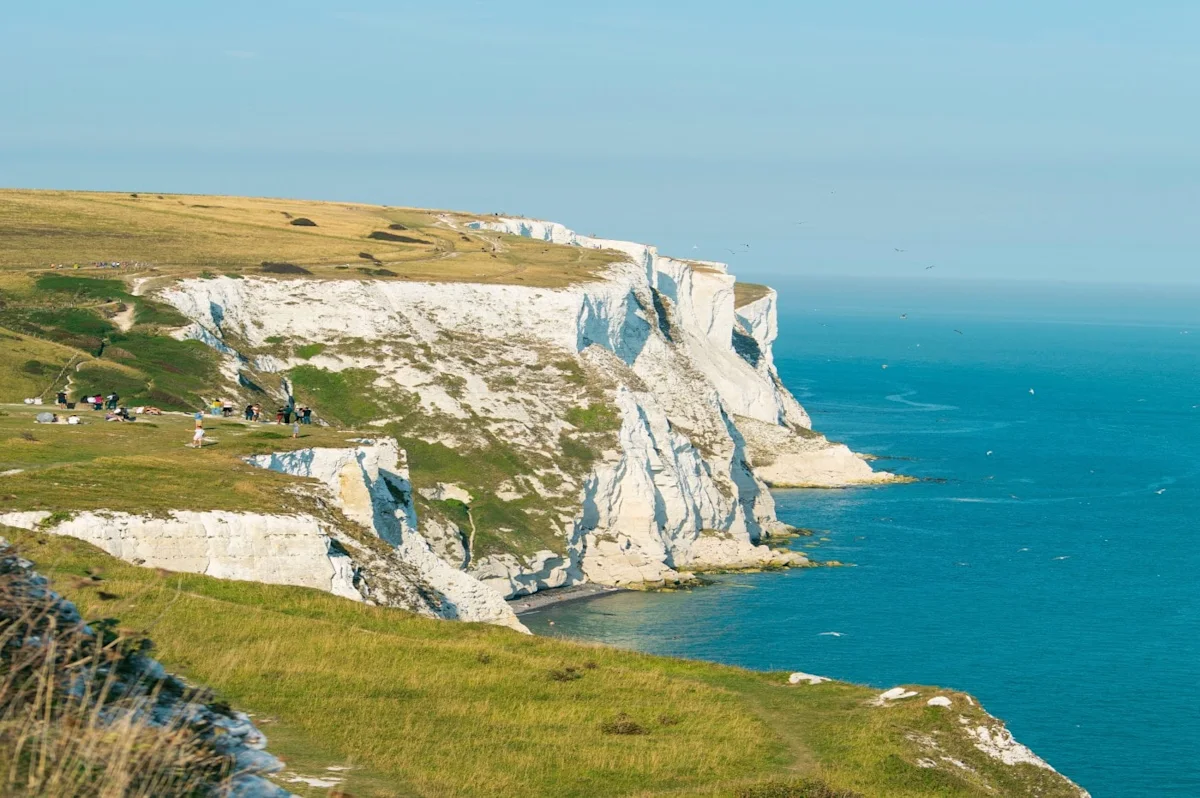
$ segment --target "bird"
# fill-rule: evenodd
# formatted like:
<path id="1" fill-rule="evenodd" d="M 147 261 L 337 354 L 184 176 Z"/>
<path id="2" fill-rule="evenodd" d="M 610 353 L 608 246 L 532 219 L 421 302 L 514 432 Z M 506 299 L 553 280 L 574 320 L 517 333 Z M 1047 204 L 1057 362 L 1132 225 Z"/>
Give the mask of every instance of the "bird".
<path id="1" fill-rule="evenodd" d="M 1035 393 L 1034 389 L 1030 388 L 1029 390 L 1029 394 L 1031 395 L 1035 395 Z"/>
<path id="2" fill-rule="evenodd" d="M 986 452 L 986 456 L 990 456 L 993 454 L 993 450 L 989 450 Z"/>
<path id="3" fill-rule="evenodd" d="M 818 633 L 818 636 L 830 636 L 839 637 L 843 636 L 843 633 L 834 631 L 827 632 Z"/>
<path id="4" fill-rule="evenodd" d="M 937 266 L 935 265 L 930 265 L 926 267 L 925 266 L 925 270 L 930 270 L 935 268 Z"/>
<path id="5" fill-rule="evenodd" d="M 881 367 L 882 369 L 886 369 L 888 368 L 888 364 L 882 364 Z"/>
<path id="6" fill-rule="evenodd" d="M 802 225 L 806 223 L 803 221 L 798 221 L 794 223 L 796 224 L 794 225 Z"/>
<path id="7" fill-rule="evenodd" d="M 907 314 L 905 313 L 903 313 L 899 315 L 901 319 L 907 319 Z"/>
<path id="8" fill-rule="evenodd" d="M 725 252 L 726 251 L 728 252 L 732 255 L 734 255 L 738 254 L 736 250 L 726 248 Z"/>
<path id="9" fill-rule="evenodd" d="M 960 335 L 962 335 L 964 334 L 961 330 L 957 329 L 954 329 L 954 332 Z"/>
<path id="10" fill-rule="evenodd" d="M 1167 490 L 1163 488 L 1156 491 L 1156 494 L 1161 495 Z"/>
<path id="11" fill-rule="evenodd" d="M 1055 560 L 1064 560 L 1069 558 L 1069 555 L 1063 555 L 1065 556 L 1060 556 L 1052 558 Z"/>
<path id="12" fill-rule="evenodd" d="M 898 248 L 894 248 L 894 250 L 895 252 L 900 253 L 906 252 L 906 250 Z"/>

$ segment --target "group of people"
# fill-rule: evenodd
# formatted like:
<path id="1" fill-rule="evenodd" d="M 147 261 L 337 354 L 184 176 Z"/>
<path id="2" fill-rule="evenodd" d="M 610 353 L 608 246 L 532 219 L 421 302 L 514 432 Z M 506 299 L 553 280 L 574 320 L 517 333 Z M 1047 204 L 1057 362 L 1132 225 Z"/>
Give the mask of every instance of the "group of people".
<path id="1" fill-rule="evenodd" d="M 292 425 L 292 438 L 299 438 L 300 426 L 312 424 L 312 409 L 307 406 L 297 406 L 292 398 L 289 403 L 276 411 L 275 423 Z M 210 415 L 228 418 L 233 415 L 233 404 L 228 400 L 214 400 L 209 403 L 207 410 Z M 194 448 L 202 448 L 204 444 L 205 432 L 203 425 L 204 411 L 197 411 L 194 415 L 195 426 L 192 442 L 188 445 Z M 247 404 L 242 414 L 246 422 L 265 422 L 262 405 L 258 404 Z"/>
<path id="2" fill-rule="evenodd" d="M 280 424 L 308 424 L 312 424 L 312 408 L 305 406 L 296 406 L 293 402 L 278 408 L 275 417 L 275 423 Z M 244 410 L 244 420 L 254 422 L 265 422 L 262 405 L 258 404 L 247 404 Z M 226 417 L 232 413 L 225 413 Z"/>
<path id="3" fill-rule="evenodd" d="M 114 391 L 106 396 L 99 393 L 85 395 L 82 399 L 82 403 L 94 411 L 105 411 L 105 420 L 121 422 L 132 421 L 136 420 L 136 415 L 132 415 L 129 408 L 120 404 L 120 395 Z M 57 392 L 56 401 L 57 406 L 64 409 L 74 409 L 76 403 L 70 402 L 67 389 L 65 388 Z M 158 407 L 135 407 L 135 414 L 161 415 L 162 411 Z M 78 416 L 71 416 L 76 420 L 68 423 L 78 423 Z"/>

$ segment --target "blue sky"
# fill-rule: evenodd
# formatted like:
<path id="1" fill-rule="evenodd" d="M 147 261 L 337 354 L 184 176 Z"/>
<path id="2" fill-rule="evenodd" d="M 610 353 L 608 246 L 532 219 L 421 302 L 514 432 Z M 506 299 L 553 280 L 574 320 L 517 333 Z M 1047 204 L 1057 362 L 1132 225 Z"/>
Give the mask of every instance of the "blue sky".
<path id="1" fill-rule="evenodd" d="M 823 2 L 396 3 L 392 2 L 47 2 L 6 8 L 0 32 L 0 184 L 11 186 L 261 194 L 510 212 L 555 219 L 590 233 L 649 241 L 674 254 L 730 260 L 736 273 L 758 280 L 809 274 L 1169 282 L 1200 282 L 1200 49 L 1200 4 L 1193 2 L 882 0 Z"/>

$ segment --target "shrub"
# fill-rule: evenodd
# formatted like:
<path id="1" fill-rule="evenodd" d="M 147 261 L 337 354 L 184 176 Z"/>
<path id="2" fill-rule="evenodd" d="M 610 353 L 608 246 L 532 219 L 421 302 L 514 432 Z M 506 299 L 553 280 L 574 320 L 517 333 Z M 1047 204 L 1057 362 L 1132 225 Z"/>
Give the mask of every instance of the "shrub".
<path id="1" fill-rule="evenodd" d="M 431 242 L 415 238 L 409 236 L 399 235 L 383 231 L 374 231 L 367 236 L 369 239 L 389 242 L 406 243 L 429 245 Z"/>
<path id="2" fill-rule="evenodd" d="M 265 261 L 261 263 L 261 270 L 266 273 L 285 274 L 313 274 L 306 268 L 285 262 L 275 262 Z"/>
<path id="3" fill-rule="evenodd" d="M 553 681 L 560 682 L 568 682 L 578 680 L 583 678 L 583 674 L 574 666 L 567 666 L 563 668 L 549 670 L 548 677 Z"/>
<path id="4" fill-rule="evenodd" d="M 635 721 L 624 713 L 620 713 L 614 718 L 603 722 L 600 726 L 601 731 L 606 734 L 619 735 L 642 735 L 649 734 L 649 730 Z"/>
<path id="5" fill-rule="evenodd" d="M 289 224 L 293 226 L 306 227 L 317 227 L 318 225 L 313 221 L 305 217 L 298 217 L 290 220 Z"/>

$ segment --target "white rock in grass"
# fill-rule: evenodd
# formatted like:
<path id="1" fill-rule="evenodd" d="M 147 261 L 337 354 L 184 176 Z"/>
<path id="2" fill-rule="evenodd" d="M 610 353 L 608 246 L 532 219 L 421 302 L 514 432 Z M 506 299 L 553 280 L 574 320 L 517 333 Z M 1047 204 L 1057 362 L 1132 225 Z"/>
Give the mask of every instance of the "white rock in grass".
<path id="1" fill-rule="evenodd" d="M 795 672 L 789 675 L 789 684 L 798 684 L 802 683 L 811 684 L 819 684 L 824 682 L 831 681 L 828 678 L 802 672 Z"/>
<path id="2" fill-rule="evenodd" d="M 895 687 L 881 693 L 878 697 L 877 701 L 882 702 L 906 699 L 917 696 L 918 692 L 906 690 L 904 687 Z"/>
<path id="3" fill-rule="evenodd" d="M 950 698 L 945 696 L 936 696 L 931 698 L 926 702 L 928 706 L 948 707 L 952 706 L 952 702 Z"/>

